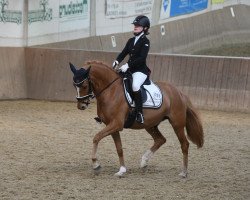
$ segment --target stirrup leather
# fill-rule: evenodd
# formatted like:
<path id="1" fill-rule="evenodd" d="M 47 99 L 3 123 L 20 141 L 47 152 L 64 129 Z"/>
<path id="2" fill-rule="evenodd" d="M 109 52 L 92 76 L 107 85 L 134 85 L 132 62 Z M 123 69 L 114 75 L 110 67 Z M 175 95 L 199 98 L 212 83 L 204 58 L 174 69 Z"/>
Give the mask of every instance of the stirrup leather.
<path id="1" fill-rule="evenodd" d="M 144 123 L 144 118 L 142 113 L 140 112 L 138 112 L 136 116 L 136 121 L 142 124 Z"/>

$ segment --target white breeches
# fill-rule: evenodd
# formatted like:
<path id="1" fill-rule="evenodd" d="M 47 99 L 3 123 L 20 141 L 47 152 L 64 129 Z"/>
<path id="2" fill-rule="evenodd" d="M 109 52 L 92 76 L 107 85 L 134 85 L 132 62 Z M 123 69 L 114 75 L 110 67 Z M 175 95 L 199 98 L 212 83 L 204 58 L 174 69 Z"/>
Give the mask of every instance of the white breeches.
<path id="1" fill-rule="evenodd" d="M 134 92 L 139 91 L 141 86 L 145 81 L 147 77 L 148 76 L 141 72 L 136 72 L 132 74 L 133 79 L 132 88 L 132 89 Z"/>

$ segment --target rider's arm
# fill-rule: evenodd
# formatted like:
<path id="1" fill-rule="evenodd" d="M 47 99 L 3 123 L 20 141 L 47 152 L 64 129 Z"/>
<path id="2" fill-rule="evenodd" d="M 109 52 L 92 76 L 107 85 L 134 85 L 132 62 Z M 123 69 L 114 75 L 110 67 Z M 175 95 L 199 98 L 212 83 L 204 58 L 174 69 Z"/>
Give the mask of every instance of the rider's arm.
<path id="1" fill-rule="evenodd" d="M 128 54 L 129 52 L 129 47 L 132 39 L 130 38 L 126 44 L 124 48 L 120 54 L 118 56 L 116 60 L 120 63 L 121 63 Z"/>

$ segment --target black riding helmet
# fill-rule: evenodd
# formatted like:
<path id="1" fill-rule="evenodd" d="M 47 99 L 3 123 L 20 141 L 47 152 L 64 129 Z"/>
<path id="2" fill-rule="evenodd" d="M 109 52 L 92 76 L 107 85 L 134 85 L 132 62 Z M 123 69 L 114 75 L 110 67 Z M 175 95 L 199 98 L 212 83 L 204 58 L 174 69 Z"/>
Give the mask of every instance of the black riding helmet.
<path id="1" fill-rule="evenodd" d="M 136 17 L 132 24 L 137 25 L 144 27 L 146 27 L 150 28 L 150 22 L 148 17 L 143 15 L 140 15 Z"/>
<path id="2" fill-rule="evenodd" d="M 132 23 L 133 24 L 137 26 L 142 26 L 144 28 L 144 32 L 147 33 L 148 33 L 148 29 L 150 28 L 150 21 L 148 17 L 143 15 L 140 15 L 136 17 Z"/>

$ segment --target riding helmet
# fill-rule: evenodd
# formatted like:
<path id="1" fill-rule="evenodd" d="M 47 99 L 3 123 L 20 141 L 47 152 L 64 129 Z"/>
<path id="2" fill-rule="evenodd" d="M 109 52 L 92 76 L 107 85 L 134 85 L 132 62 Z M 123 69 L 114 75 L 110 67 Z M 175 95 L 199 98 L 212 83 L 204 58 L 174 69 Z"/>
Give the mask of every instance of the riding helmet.
<path id="1" fill-rule="evenodd" d="M 135 25 L 145 27 L 143 28 L 147 27 L 148 30 L 150 27 L 150 21 L 148 17 L 143 15 L 140 15 L 136 17 L 132 23 L 133 24 Z"/>

